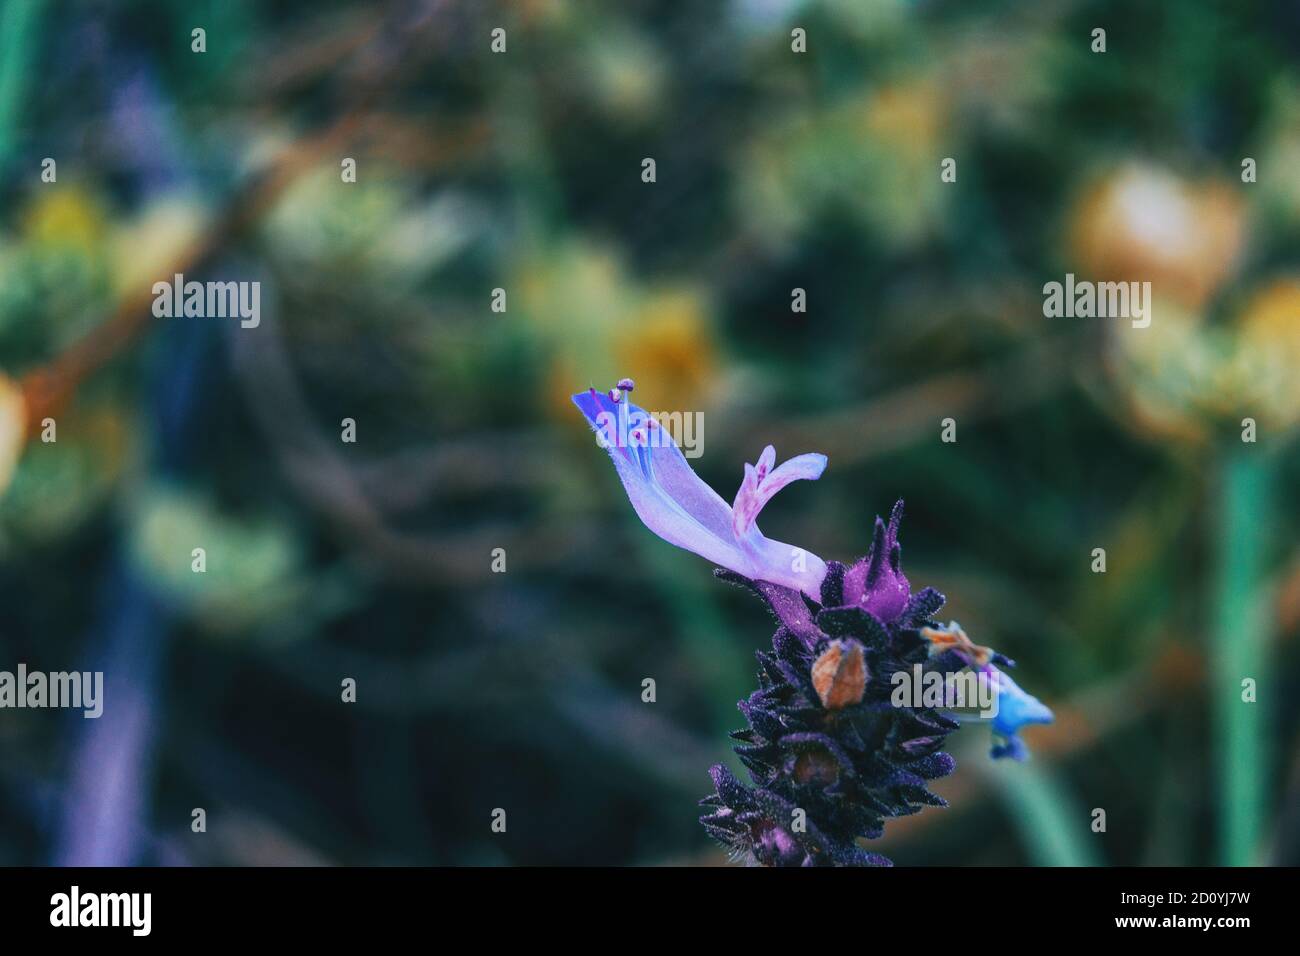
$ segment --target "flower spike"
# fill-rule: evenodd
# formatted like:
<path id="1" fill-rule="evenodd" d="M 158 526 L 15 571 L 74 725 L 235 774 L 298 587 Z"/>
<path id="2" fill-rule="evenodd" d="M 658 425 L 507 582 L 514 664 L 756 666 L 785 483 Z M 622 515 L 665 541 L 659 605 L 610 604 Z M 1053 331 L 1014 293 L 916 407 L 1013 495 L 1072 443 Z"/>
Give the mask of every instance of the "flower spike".
<path id="1" fill-rule="evenodd" d="M 1027 724 L 1052 722 L 1052 711 L 1013 682 L 1004 669 L 1013 663 L 989 647 L 975 644 L 955 622 L 945 627 L 933 619 L 945 598 L 931 587 L 913 593 L 901 566 L 901 500 L 894 506 L 887 523 L 877 518 L 868 555 L 849 567 L 762 536 L 755 519 L 770 499 L 791 481 L 819 479 L 827 464 L 823 454 L 801 454 L 777 466 L 775 448 L 766 446 L 754 464 L 745 464 L 743 482 L 730 506 L 695 474 L 665 428 L 630 401 L 633 383 L 626 378 L 607 394 L 593 389 L 572 397 L 610 456 L 635 512 L 655 535 L 718 564 L 717 576 L 755 591 L 767 602 L 779 624 L 770 650 L 757 652 L 760 687 L 738 705 L 748 727 L 733 734 L 736 755 L 749 773 L 745 783 L 720 764 L 709 770 L 715 791 L 703 801 L 702 826 L 738 860 L 770 866 L 882 866 L 891 861 L 864 849 L 858 841 L 881 837 L 886 820 L 947 804 L 928 789 L 929 782 L 955 770 L 955 760 L 942 750 L 947 735 L 961 726 L 938 701 L 894 699 L 895 677 L 908 674 L 936 677 L 972 670 L 996 690 L 996 711 L 988 711 L 995 740 L 992 756 L 1023 759 L 1028 752 L 1018 733 Z"/>

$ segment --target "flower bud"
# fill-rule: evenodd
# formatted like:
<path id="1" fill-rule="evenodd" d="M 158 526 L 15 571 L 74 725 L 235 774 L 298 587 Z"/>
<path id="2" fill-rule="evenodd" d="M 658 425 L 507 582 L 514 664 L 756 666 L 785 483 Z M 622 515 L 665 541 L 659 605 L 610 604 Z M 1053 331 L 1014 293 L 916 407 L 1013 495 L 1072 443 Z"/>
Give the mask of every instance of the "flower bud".
<path id="1" fill-rule="evenodd" d="M 863 697 L 869 674 L 864 660 L 862 645 L 855 641 L 837 641 L 832 642 L 813 664 L 811 674 L 813 684 L 824 707 L 829 710 L 835 710 L 859 703 Z"/>

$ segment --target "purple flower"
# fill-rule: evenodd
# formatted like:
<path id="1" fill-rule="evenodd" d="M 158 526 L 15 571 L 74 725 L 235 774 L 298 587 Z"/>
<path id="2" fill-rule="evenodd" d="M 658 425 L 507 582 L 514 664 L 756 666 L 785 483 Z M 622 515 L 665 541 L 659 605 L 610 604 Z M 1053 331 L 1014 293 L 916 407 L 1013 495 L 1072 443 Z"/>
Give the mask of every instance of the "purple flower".
<path id="1" fill-rule="evenodd" d="M 780 489 L 794 480 L 819 478 L 827 463 L 824 454 L 802 454 L 775 467 L 775 449 L 766 447 L 755 465 L 746 464 L 743 480 L 731 507 L 694 473 L 672 437 L 654 418 L 628 400 L 626 390 L 619 401 L 593 389 L 572 398 L 596 433 L 598 441 L 609 453 L 634 509 L 648 529 L 670 543 L 693 552 L 721 567 L 750 578 L 793 588 L 819 601 L 827 565 L 818 557 L 800 548 L 764 537 L 754 521 L 763 507 Z"/>
<path id="2" fill-rule="evenodd" d="M 888 526 L 877 516 L 870 553 L 846 571 L 844 582 L 845 603 L 862 607 L 883 623 L 889 624 L 904 611 L 911 596 L 909 581 L 901 570 L 901 548 L 898 542 L 898 533 L 902 515 L 902 501 L 894 505 Z"/>
<path id="3" fill-rule="evenodd" d="M 889 860 L 862 847 L 858 841 L 882 836 L 886 820 L 946 805 L 927 785 L 953 771 L 956 762 L 942 750 L 947 735 L 961 725 L 936 705 L 893 701 L 893 675 L 924 669 L 947 676 L 971 668 L 982 672 L 997 690 L 999 710 L 993 717 L 994 757 L 1024 758 L 1026 750 L 1018 735 L 1024 724 L 1051 722 L 1052 711 L 1023 691 L 1001 668 L 1014 664 L 991 648 L 974 644 L 955 622 L 944 628 L 934 618 L 945 597 L 929 586 L 914 594 L 902 569 L 898 538 L 903 502 L 896 503 L 887 523 L 877 518 L 869 554 L 850 567 L 763 537 L 754 521 L 766 503 L 791 480 L 820 478 L 827 461 L 821 454 L 802 454 L 778 466 L 772 446 L 744 468 L 743 482 L 730 506 L 694 474 L 679 448 L 659 423 L 629 401 L 633 383 L 624 379 L 606 395 L 593 390 L 572 397 L 609 453 L 636 513 L 655 534 L 720 566 L 717 576 L 753 589 L 766 601 L 779 622 L 770 651 L 759 651 L 759 688 L 738 704 L 749 726 L 731 735 L 750 782 L 742 782 L 720 764 L 710 770 L 715 792 L 703 800 L 702 826 L 738 859 L 770 866 L 889 865 Z"/>

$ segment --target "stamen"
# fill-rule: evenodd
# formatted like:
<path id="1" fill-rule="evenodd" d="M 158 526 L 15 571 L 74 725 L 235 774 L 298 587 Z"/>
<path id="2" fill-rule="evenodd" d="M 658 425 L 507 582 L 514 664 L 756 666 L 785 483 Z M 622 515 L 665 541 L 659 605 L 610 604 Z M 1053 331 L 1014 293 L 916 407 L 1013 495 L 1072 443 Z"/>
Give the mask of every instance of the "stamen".
<path id="1" fill-rule="evenodd" d="M 646 478 L 653 481 L 653 472 L 649 448 L 645 440 L 647 435 L 639 427 L 631 432 L 629 436 L 631 445 L 635 453 L 636 460 Z"/>
<path id="2" fill-rule="evenodd" d="M 631 393 L 634 389 L 634 383 L 632 379 L 626 377 L 619 380 L 616 386 L 618 389 L 625 393 Z"/>

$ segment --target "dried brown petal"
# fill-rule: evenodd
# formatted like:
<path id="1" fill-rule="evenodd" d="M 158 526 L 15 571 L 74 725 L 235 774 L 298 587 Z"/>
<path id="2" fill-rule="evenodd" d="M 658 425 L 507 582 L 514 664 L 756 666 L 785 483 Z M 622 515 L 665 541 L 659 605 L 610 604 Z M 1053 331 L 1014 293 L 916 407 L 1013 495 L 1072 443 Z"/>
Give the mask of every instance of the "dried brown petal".
<path id="1" fill-rule="evenodd" d="M 955 622 L 950 622 L 949 626 L 937 628 L 927 627 L 920 629 L 921 636 L 930 642 L 934 651 L 956 650 L 972 667 L 980 667 L 989 663 L 993 655 L 992 649 L 986 646 L 974 644 L 959 625 Z"/>
<path id="2" fill-rule="evenodd" d="M 868 675 L 861 644 L 855 641 L 834 641 L 814 662 L 811 673 L 812 681 L 824 707 L 829 710 L 837 710 L 860 702 L 863 697 Z"/>

